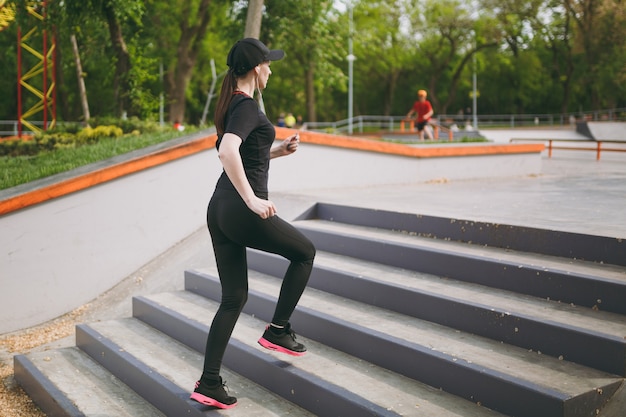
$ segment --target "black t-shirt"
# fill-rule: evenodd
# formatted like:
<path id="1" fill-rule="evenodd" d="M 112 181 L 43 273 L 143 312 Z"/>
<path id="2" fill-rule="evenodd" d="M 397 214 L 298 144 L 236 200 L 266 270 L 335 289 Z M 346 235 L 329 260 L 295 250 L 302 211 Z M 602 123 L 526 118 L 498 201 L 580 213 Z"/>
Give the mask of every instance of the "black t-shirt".
<path id="1" fill-rule="evenodd" d="M 240 137 L 243 141 L 239 149 L 246 176 L 255 194 L 260 198 L 268 199 L 268 182 L 270 151 L 275 138 L 275 128 L 253 99 L 244 93 L 235 93 L 225 117 L 225 133 L 232 133 Z M 217 188 L 235 190 L 234 186 L 224 171 L 217 182 Z M 216 146 L 218 150 L 223 136 L 219 136 Z"/>

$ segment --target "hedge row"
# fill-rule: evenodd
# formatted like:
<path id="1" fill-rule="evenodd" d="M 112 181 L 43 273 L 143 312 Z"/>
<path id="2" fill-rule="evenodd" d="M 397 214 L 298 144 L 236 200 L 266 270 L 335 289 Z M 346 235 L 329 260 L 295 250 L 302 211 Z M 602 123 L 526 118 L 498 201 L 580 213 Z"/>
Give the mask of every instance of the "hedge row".
<path id="1" fill-rule="evenodd" d="M 125 135 L 137 135 L 161 130 L 160 126 L 154 122 L 139 121 L 138 119 L 119 120 L 111 119 L 91 119 L 90 126 L 84 127 L 77 123 L 68 123 L 60 125 L 54 129 L 30 136 L 0 140 L 0 156 L 11 156 L 34 155 L 39 153 L 56 149 L 81 146 L 87 144 L 92 144 L 104 139 L 119 138 Z"/>

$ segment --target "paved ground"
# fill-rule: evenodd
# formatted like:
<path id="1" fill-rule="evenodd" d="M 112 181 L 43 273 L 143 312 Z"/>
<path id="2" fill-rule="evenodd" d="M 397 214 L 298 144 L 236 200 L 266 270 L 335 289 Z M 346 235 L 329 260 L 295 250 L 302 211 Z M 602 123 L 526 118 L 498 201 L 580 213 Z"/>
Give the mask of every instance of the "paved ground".
<path id="1" fill-rule="evenodd" d="M 487 180 L 443 181 L 405 185 L 364 186 L 341 189 L 325 189 L 311 190 L 301 193 L 275 193 L 271 195 L 282 217 L 291 220 L 317 202 L 333 203 L 429 215 L 518 225 L 622 238 L 626 238 L 626 152 L 603 152 L 599 162 L 594 151 L 554 150 L 550 159 L 544 151 L 541 175 L 511 178 L 492 178 Z M 95 300 L 87 309 L 84 321 L 130 316 L 130 296 L 182 288 L 183 271 L 190 268 L 213 266 L 214 262 L 208 232 L 202 227 L 193 234 L 130 276 L 112 290 Z M 547 137 L 573 139 L 584 139 L 572 129 L 563 128 L 533 129 L 493 129 L 481 131 L 484 136 L 496 142 L 508 142 L 510 138 L 542 139 Z"/>
<path id="2" fill-rule="evenodd" d="M 554 151 L 552 158 L 543 157 L 541 174 L 537 176 L 444 182 L 419 183 L 410 185 L 363 186 L 340 189 L 321 189 L 299 193 L 275 193 L 270 196 L 277 206 L 280 215 L 286 219 L 291 220 L 317 202 L 333 203 L 429 215 L 543 228 L 619 238 L 626 238 L 626 153 L 605 153 L 600 161 L 596 161 L 594 151 Z M 181 288 L 184 269 L 212 267 L 214 263 L 208 232 L 203 227 L 131 276 L 117 287 L 94 302 L 90 309 L 93 319 L 130 315 L 130 296 L 137 293 L 147 293 Z"/>
<path id="3" fill-rule="evenodd" d="M 408 185 L 363 186 L 340 189 L 321 189 L 298 193 L 275 193 L 270 195 L 282 217 L 291 220 L 317 202 L 333 203 L 429 215 L 543 228 L 620 238 L 626 238 L 626 152 L 604 152 L 600 161 L 596 161 L 594 151 L 554 150 L 552 158 L 542 157 L 542 173 L 536 176 L 443 182 L 419 183 Z M 151 293 L 182 288 L 184 269 L 214 266 L 214 261 L 208 233 L 202 226 L 200 229 L 129 277 L 115 288 L 92 303 L 88 319 L 99 319 L 130 315 L 130 296 L 139 293 Z M 535 129 L 535 137 L 544 137 L 548 132 Z M 498 131 L 499 139 L 504 141 L 506 135 Z M 519 137 L 520 131 L 510 134 Z M 524 137 L 534 136 L 526 132 Z"/>
<path id="4" fill-rule="evenodd" d="M 421 214 L 535 227 L 620 238 L 626 238 L 626 152 L 604 152 L 600 161 L 596 161 L 595 152 L 555 150 L 551 159 L 544 155 L 541 175 L 512 178 L 493 178 L 488 180 L 444 181 L 406 185 L 390 185 L 373 187 L 366 185 L 342 189 L 321 189 L 298 193 L 276 193 L 271 195 L 282 217 L 291 220 L 317 202 L 333 203 Z M 208 232 L 203 226 L 195 232 L 127 278 L 114 288 L 87 306 L 79 318 L 80 323 L 131 316 L 131 296 L 183 289 L 183 274 L 186 269 L 214 267 L 214 262 Z M 74 337 L 70 336 L 39 348 L 44 349 L 74 345 Z M 547 131 L 536 130 L 534 134 L 525 133 L 521 137 L 518 130 L 513 137 L 544 138 Z M 497 142 L 508 142 L 509 133 L 497 131 Z M 8 362 L 12 354 L 0 349 L 0 362 Z"/>

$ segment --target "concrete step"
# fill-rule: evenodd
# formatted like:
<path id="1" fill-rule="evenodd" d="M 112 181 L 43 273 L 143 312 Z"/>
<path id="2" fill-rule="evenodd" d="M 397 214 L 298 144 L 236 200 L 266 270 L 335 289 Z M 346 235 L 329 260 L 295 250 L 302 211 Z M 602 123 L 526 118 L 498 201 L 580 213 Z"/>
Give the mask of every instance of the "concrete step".
<path id="1" fill-rule="evenodd" d="M 81 325 L 77 329 L 77 345 L 108 370 L 133 389 L 167 416 L 197 416 L 222 415 L 216 409 L 202 405 L 188 398 L 202 371 L 203 355 L 134 318 L 128 318 Z M 225 370 L 222 376 L 226 383 L 230 393 L 238 398 L 238 406 L 228 410 L 228 416 L 280 416 L 287 415 L 310 416 L 309 413 L 229 370 Z"/>
<path id="2" fill-rule="evenodd" d="M 185 291 L 133 298 L 133 317 L 77 326 L 77 347 L 14 357 L 16 378 L 48 415 L 183 416 L 229 415 L 264 416 L 476 416 L 621 417 L 626 398 L 623 384 L 626 373 L 626 274 L 623 242 L 613 239 L 503 225 L 463 221 L 316 203 L 294 223 L 315 242 L 318 252 L 310 283 L 290 321 L 310 351 L 304 357 L 294 358 L 262 349 L 256 342 L 272 316 L 286 262 L 278 256 L 248 250 L 250 295 L 226 352 L 222 374 L 240 405 L 224 413 L 189 400 L 189 394 L 201 372 L 207 333 L 221 297 L 221 287 L 215 270 L 185 272 Z"/>
<path id="3" fill-rule="evenodd" d="M 227 367 L 320 416 L 484 416 L 497 416 L 501 414 L 462 399 L 306 338 L 298 336 L 298 340 L 305 344 L 309 351 L 305 356 L 295 358 L 263 349 L 257 342 L 267 322 L 250 315 L 242 314 L 236 326 L 223 362 Z M 203 351 L 206 335 L 218 305 L 216 301 L 185 291 L 186 292 L 157 294 L 134 299 L 134 315 L 187 344 L 198 351 Z"/>
<path id="4" fill-rule="evenodd" d="M 434 239 L 459 242 L 523 252 L 547 255 L 564 258 L 584 260 L 601 264 L 611 264 L 626 267 L 626 242 L 622 239 L 561 231 L 541 229 L 523 226 L 424 215 L 323 203 L 318 203 L 298 217 L 299 220 L 322 220 L 381 229 L 400 231 L 404 233 Z"/>
<path id="5" fill-rule="evenodd" d="M 31 397 L 48 416 L 105 416 L 128 417 L 155 417 L 166 416 L 154 407 L 116 377 L 76 347 L 72 347 L 22 355 L 17 355 L 14 360 L 15 378 Z"/>
<path id="6" fill-rule="evenodd" d="M 521 347 L 619 375 L 626 376 L 626 316 L 579 307 L 451 279 L 445 278 L 326 252 L 318 251 L 308 286 L 358 301 Z M 248 249 L 248 264 L 251 269 L 281 278 L 288 264 L 285 259 L 276 255 Z"/>
<path id="7" fill-rule="evenodd" d="M 622 383 L 622 379 L 616 376 L 512 346 L 320 291 L 309 288 L 304 294 L 292 319 L 295 329 L 305 336 L 359 358 L 498 411 L 515 416 L 533 416 L 544 415 L 564 417 L 590 415 L 607 401 Z M 251 290 L 245 312 L 265 320 L 271 319 L 280 284 L 279 279 L 252 271 L 249 281 Z M 186 288 L 207 297 L 219 300 L 219 279 L 205 274 L 187 271 Z"/>
<path id="8" fill-rule="evenodd" d="M 626 314 L 626 269 L 620 266 L 595 263 L 532 253 L 518 252 L 489 247 L 417 236 L 390 230 L 344 224 L 325 220 L 306 220 L 296 222 L 297 227 L 316 244 L 317 249 L 359 259 L 478 284 L 533 296 L 620 314 Z"/>

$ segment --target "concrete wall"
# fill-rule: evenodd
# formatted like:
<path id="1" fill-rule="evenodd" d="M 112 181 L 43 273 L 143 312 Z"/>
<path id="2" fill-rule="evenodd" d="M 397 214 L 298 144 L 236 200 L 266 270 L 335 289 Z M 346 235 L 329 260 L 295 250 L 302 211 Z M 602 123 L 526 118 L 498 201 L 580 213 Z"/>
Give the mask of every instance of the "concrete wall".
<path id="1" fill-rule="evenodd" d="M 204 220 L 206 204 L 219 171 L 217 165 L 208 163 L 208 153 L 200 153 L 56 199 L 0 217 L 0 315 L 0 334 L 41 323 L 72 310 L 93 299 L 116 284 L 153 258 L 196 230 Z"/>
<path id="2" fill-rule="evenodd" d="M 221 169 L 216 152 L 212 149 L 0 217 L 0 334 L 22 329 L 45 322 L 85 304 L 109 289 L 164 251 L 204 225 L 206 206 Z M 422 159 L 306 144 L 302 144 L 300 150 L 293 156 L 273 160 L 270 173 L 270 191 L 297 192 L 321 188 L 364 187 L 370 185 L 412 183 L 440 179 L 459 179 L 537 174 L 541 169 L 541 154 L 504 155 Z"/>
<path id="3" fill-rule="evenodd" d="M 290 156 L 272 161 L 270 176 L 270 191 L 296 191 L 304 189 L 328 188 L 393 184 L 406 184 L 444 179 L 451 180 L 486 178 L 497 176 L 518 176 L 541 173 L 541 157 L 539 153 L 531 154 L 497 155 L 473 156 L 417 159 L 409 157 L 340 148 L 331 148 L 303 143 L 298 152 Z"/>

